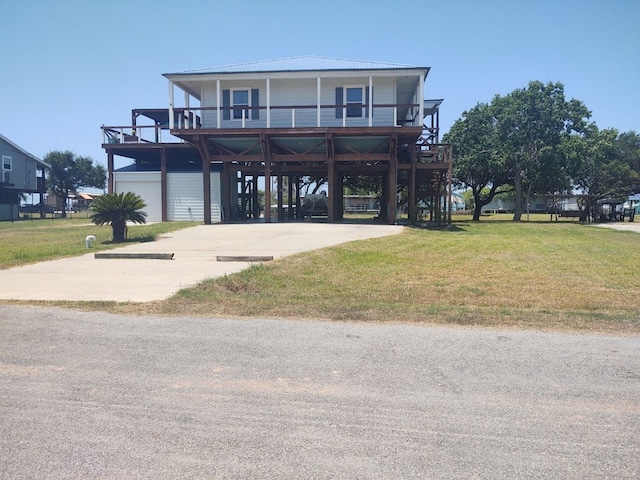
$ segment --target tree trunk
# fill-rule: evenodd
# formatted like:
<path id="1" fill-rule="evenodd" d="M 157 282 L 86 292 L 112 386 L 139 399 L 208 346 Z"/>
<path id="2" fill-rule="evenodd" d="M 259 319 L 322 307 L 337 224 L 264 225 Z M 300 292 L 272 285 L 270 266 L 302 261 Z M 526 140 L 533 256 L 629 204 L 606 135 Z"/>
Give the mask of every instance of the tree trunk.
<path id="1" fill-rule="evenodd" d="M 66 210 L 66 200 L 68 197 L 68 191 L 65 191 L 63 195 L 63 199 L 61 211 L 61 218 L 65 218 L 67 217 Z"/>
<path id="2" fill-rule="evenodd" d="M 522 179 L 522 168 L 520 164 L 516 164 L 514 170 L 514 178 L 515 200 L 515 207 L 513 219 L 514 222 L 520 222 L 523 208 L 523 202 Z"/>
<path id="3" fill-rule="evenodd" d="M 112 223 L 113 243 L 119 243 L 124 242 L 125 238 L 126 226 L 126 222 L 122 221 L 116 221 Z"/>
<path id="4" fill-rule="evenodd" d="M 472 221 L 479 221 L 480 219 L 482 209 L 483 205 L 482 205 L 477 202 L 476 203 L 474 207 L 474 211 Z"/>

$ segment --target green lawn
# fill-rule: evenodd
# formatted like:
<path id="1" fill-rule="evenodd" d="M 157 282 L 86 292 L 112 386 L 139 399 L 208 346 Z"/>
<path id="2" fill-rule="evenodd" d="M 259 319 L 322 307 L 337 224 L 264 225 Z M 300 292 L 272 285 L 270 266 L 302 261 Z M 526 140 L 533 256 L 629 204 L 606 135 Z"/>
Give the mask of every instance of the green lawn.
<path id="1" fill-rule="evenodd" d="M 455 219 L 452 228 L 435 230 L 410 228 L 400 235 L 355 242 L 301 254 L 254 266 L 240 273 L 206 281 L 195 287 L 183 290 L 170 299 L 144 304 L 95 303 L 67 305 L 76 307 L 104 309 L 125 314 L 151 314 L 185 316 L 270 317 L 323 319 L 337 321 L 397 322 L 429 323 L 627 333 L 640 333 L 640 235 L 570 222 L 545 222 L 540 219 L 516 224 L 497 215 L 475 222 Z M 96 250 L 110 248 L 110 228 L 86 225 L 86 219 L 0 223 L 0 268 L 52 258 L 86 253 L 85 236 L 91 234 L 98 236 Z M 164 232 L 193 225 L 184 223 L 166 223 L 129 228 L 133 241 L 147 241 Z"/>
<path id="2" fill-rule="evenodd" d="M 99 251 L 109 249 L 124 245 L 111 243 L 111 226 L 98 226 L 91 224 L 87 218 L 79 218 L 75 215 L 74 218 L 60 219 L 43 219 L 25 220 L 14 222 L 0 222 L 0 268 L 3 269 L 57 258 L 81 255 L 87 253 L 85 238 L 89 235 L 95 235 L 97 240 L 93 245 L 92 251 Z M 128 243 L 151 241 L 163 233 L 191 226 L 198 223 L 174 222 L 170 223 L 156 223 L 148 225 L 137 225 L 129 227 Z"/>
<path id="3" fill-rule="evenodd" d="M 287 317 L 386 322 L 450 323 L 471 325 L 520 326 L 588 330 L 640 332 L 640 235 L 572 223 L 548 223 L 536 222 L 515 224 L 509 221 L 484 221 L 479 223 L 455 221 L 452 229 L 434 230 L 411 228 L 401 235 L 350 243 L 255 266 L 241 273 L 205 282 L 196 287 L 183 290 L 171 299 L 131 309 L 147 313 L 202 315 Z"/>

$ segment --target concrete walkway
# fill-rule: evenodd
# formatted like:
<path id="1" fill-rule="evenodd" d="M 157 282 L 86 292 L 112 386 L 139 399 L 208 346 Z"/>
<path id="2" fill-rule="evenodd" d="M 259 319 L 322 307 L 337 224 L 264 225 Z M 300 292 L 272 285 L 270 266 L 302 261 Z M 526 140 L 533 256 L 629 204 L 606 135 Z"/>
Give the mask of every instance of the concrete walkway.
<path id="1" fill-rule="evenodd" d="M 614 229 L 624 231 L 629 231 L 633 232 L 640 233 L 640 222 L 615 222 L 611 223 L 607 223 L 595 224 L 593 225 L 598 227 Z"/>
<path id="2" fill-rule="evenodd" d="M 275 259 L 297 253 L 362 239 L 375 238 L 402 232 L 402 226 L 355 224 L 284 223 L 256 224 L 230 224 L 193 227 L 164 235 L 158 241 L 131 245 L 108 251 L 123 253 L 174 253 L 174 260 L 126 259 L 94 259 L 94 250 L 82 256 L 51 261 L 0 271 L 0 299 L 31 300 L 147 302 L 167 298 L 182 288 L 192 286 L 204 280 L 238 272 L 250 266 L 250 262 L 217 262 L 215 256 L 271 256 Z"/>

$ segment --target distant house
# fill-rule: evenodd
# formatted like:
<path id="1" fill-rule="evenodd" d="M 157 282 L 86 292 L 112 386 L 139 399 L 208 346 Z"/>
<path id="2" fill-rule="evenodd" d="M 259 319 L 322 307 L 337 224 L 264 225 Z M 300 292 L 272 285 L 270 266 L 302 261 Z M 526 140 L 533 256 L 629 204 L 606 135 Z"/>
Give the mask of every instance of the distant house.
<path id="1" fill-rule="evenodd" d="M 0 134 L 0 155 L 1 159 L 0 172 L 0 221 L 15 220 L 19 219 L 19 207 L 21 194 L 28 193 L 37 193 L 43 198 L 45 191 L 45 169 L 50 168 L 49 165 L 12 142 L 7 138 Z"/>
<path id="2" fill-rule="evenodd" d="M 71 196 L 72 208 L 74 211 L 79 212 L 88 210 L 95 199 L 102 194 L 86 193 L 82 192 Z"/>
<path id="3" fill-rule="evenodd" d="M 379 212 L 379 203 L 377 199 L 374 195 L 344 195 L 344 209 L 345 213 L 354 213 L 375 212 Z"/>
<path id="4" fill-rule="evenodd" d="M 419 201 L 428 200 L 439 208 L 438 219 L 446 218 L 453 208 L 450 204 L 452 153 L 451 145 L 439 144 L 439 107 L 443 100 L 426 98 L 425 81 L 431 68 L 413 65 L 309 56 L 305 56 L 223 66 L 167 74 L 169 98 L 167 108 L 138 108 L 131 111 L 132 124 L 103 126 L 103 147 L 107 154 L 109 192 L 134 191 L 147 203 L 148 219 L 158 221 L 199 220 L 205 223 L 251 220 L 261 216 L 259 189 L 264 189 L 264 204 L 276 206 L 264 210 L 264 222 L 293 220 L 304 215 L 302 184 L 304 178 L 323 178 L 326 186 L 326 217 L 329 222 L 340 221 L 349 201 L 342 195 L 344 178 L 356 176 L 375 176 L 381 178 L 383 189 L 379 207 L 381 219 L 395 223 L 398 204 L 407 204 L 410 216 L 416 215 Z M 130 162 L 115 169 L 116 159 Z M 396 193 L 402 191 L 406 197 L 400 202 Z"/>

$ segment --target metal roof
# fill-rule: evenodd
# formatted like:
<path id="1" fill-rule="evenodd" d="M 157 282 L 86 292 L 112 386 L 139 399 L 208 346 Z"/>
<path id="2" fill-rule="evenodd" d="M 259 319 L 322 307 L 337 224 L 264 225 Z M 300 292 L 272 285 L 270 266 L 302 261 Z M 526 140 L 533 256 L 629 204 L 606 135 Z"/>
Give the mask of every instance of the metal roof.
<path id="1" fill-rule="evenodd" d="M 358 60 L 316 56 L 298 56 L 269 60 L 226 65 L 164 74 L 165 75 L 213 74 L 279 72 L 300 71 L 339 71 L 362 70 L 397 70 L 401 69 L 422 70 L 429 70 L 429 67 L 373 61 Z"/>

